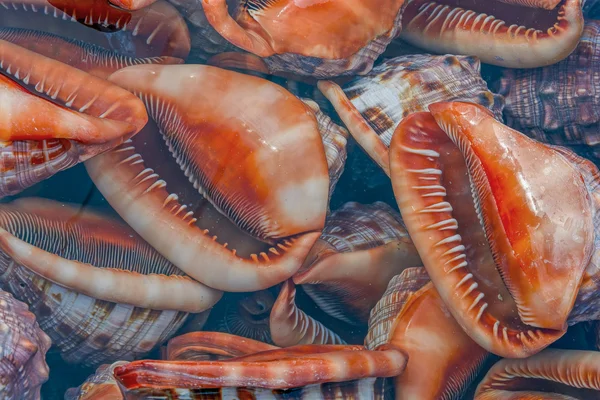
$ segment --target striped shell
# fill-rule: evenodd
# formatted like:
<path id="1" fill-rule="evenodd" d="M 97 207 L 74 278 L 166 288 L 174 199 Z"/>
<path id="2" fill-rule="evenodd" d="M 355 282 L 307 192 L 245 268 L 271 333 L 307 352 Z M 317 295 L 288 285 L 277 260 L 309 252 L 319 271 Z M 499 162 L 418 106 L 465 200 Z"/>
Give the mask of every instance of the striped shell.
<path id="1" fill-rule="evenodd" d="M 490 109 L 497 118 L 501 120 L 503 102 L 501 97 L 490 92 L 480 74 L 480 61 L 474 57 L 446 55 L 442 56 L 417 54 L 402 56 L 387 60 L 377 66 L 365 76 L 358 77 L 342 87 L 348 98 L 388 148 L 395 129 L 402 119 L 412 113 L 427 110 L 428 105 L 437 102 L 459 100 L 476 102 Z"/>
<path id="2" fill-rule="evenodd" d="M 42 329 L 50 335 L 65 361 L 92 366 L 121 359 L 127 360 L 140 357 L 173 335 L 186 320 L 188 313 L 171 310 L 153 310 L 99 300 L 66 288 L 41 277 L 8 257 L 6 253 L 0 252 L 0 286 L 31 306 L 31 311 L 35 314 Z M 122 269 L 147 274 L 151 273 L 181 275 L 181 272 L 144 242 L 127 226 L 115 222 L 120 228 L 121 238 L 116 233 L 109 237 L 86 231 L 86 226 L 59 222 L 61 218 L 53 221 L 27 211 L 26 205 L 33 203 L 20 201 L 19 206 L 3 205 L 0 209 L 0 225 L 17 237 L 53 254 L 102 268 L 117 265 Z"/>
<path id="3" fill-rule="evenodd" d="M 288 280 L 282 284 L 280 292 L 271 312 L 270 319 L 270 326 L 271 336 L 275 345 L 282 347 L 289 347 L 297 345 L 312 344 L 346 344 L 346 342 L 338 335 L 319 321 L 307 314 L 296 305 L 296 288 L 292 280 Z"/>
<path id="4" fill-rule="evenodd" d="M 424 268 L 420 267 L 406 269 L 400 274 L 393 277 L 389 284 L 387 289 L 380 300 L 372 310 L 369 322 L 369 330 L 365 340 L 365 346 L 369 349 L 374 349 L 389 342 L 389 336 L 392 330 L 392 326 L 396 318 L 412 294 L 416 292 L 428 283 L 430 280 Z"/>
<path id="5" fill-rule="evenodd" d="M 301 284 L 303 289 L 321 309 L 333 317 L 354 325 L 366 323 L 370 311 L 384 292 L 390 279 L 407 267 L 420 265 L 420 259 L 406 231 L 400 215 L 388 205 L 382 202 L 365 205 L 354 202 L 349 202 L 328 216 L 322 235 L 307 259 L 307 266 L 294 276 L 294 283 Z"/>
<path id="6" fill-rule="evenodd" d="M 349 135 L 346 129 L 334 123 L 330 117 L 324 113 L 316 102 L 309 99 L 301 99 L 305 104 L 309 106 L 314 113 L 316 118 L 323 143 L 329 171 L 329 194 L 330 198 L 340 177 L 343 173 L 347 157 L 347 153 L 346 149 L 347 141 Z"/>
<path id="7" fill-rule="evenodd" d="M 49 374 L 49 370 L 45 360 L 45 355 L 51 345 L 51 340 L 40 328 L 33 314 L 28 310 L 27 305 L 17 300 L 9 293 L 0 291 L 0 397 L 4 399 L 35 400 L 40 399 L 40 389 L 43 383 L 47 381 Z"/>
<path id="8" fill-rule="evenodd" d="M 583 36 L 576 50 L 563 61 L 547 67 L 532 69 L 506 69 L 498 83 L 498 92 L 505 96 L 506 102 L 504 113 L 508 125 L 515 129 L 536 139 L 548 143 L 564 145 L 574 145 L 583 144 L 595 147 L 600 141 L 600 21 L 588 21 L 585 26 Z"/>
<path id="9" fill-rule="evenodd" d="M 212 399 L 291 399 L 324 400 L 343 399 L 348 400 L 371 399 L 389 399 L 391 394 L 389 380 L 380 378 L 398 375 L 404 370 L 406 359 L 401 351 L 394 348 L 367 351 L 362 346 L 320 345 L 306 345 L 280 349 L 274 349 L 223 360 L 185 362 L 181 361 L 160 361 L 144 360 L 132 362 L 115 369 L 115 376 L 123 392 L 130 398 L 145 398 L 150 395 L 161 398 Z"/>
<path id="10" fill-rule="evenodd" d="M 111 364 L 104 364 L 98 367 L 94 374 L 90 375 L 86 380 L 86 381 L 76 388 L 69 388 L 65 394 L 65 400 L 96 400 L 100 399 L 113 400 L 119 400 L 123 398 L 121 392 L 113 375 L 113 372 L 116 367 L 127 364 L 127 361 L 118 361 Z"/>

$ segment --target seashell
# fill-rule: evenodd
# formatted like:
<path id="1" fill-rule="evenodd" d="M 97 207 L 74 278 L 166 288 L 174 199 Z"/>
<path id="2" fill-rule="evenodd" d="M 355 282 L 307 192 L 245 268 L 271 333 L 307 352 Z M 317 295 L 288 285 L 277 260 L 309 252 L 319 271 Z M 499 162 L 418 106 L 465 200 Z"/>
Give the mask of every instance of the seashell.
<path id="1" fill-rule="evenodd" d="M 114 369 L 119 366 L 126 365 L 128 361 L 118 361 L 111 364 L 104 364 L 98 367 L 95 373 L 89 376 L 83 384 L 76 388 L 70 388 L 65 394 L 65 400 L 122 400 L 123 396 L 119 387 L 113 375 Z"/>
<path id="2" fill-rule="evenodd" d="M 222 308 L 218 308 L 213 315 L 218 318 L 216 322 L 208 324 L 207 329 L 212 328 L 217 331 L 248 338 L 265 343 L 272 343 L 269 324 L 269 320 L 272 308 L 275 302 L 275 297 L 271 290 L 260 291 L 241 295 L 235 294 L 225 294 L 226 298 L 215 307 L 222 305 Z"/>
<path id="3" fill-rule="evenodd" d="M 191 50 L 187 62 L 197 64 L 206 63 L 209 58 L 214 55 L 219 53 L 240 51 L 242 50 L 232 44 L 219 34 L 209 23 L 202 7 L 201 0 L 168 0 L 180 13 L 186 20 L 190 34 L 191 44 Z M 237 0 L 232 1 L 228 0 L 228 4 L 235 15 L 238 5 Z"/>
<path id="4" fill-rule="evenodd" d="M 396 399 L 448 400 L 459 399 L 478 373 L 489 353 L 473 342 L 448 311 L 432 284 L 428 280 L 423 268 L 411 268 L 394 278 L 384 296 L 373 311 L 370 323 L 370 331 L 366 341 L 372 341 L 371 346 L 382 344 L 390 344 L 407 352 L 410 362 L 403 374 L 395 378 Z"/>
<path id="5" fill-rule="evenodd" d="M 392 140 L 390 158 L 394 191 L 404 221 L 432 281 L 449 310 L 470 337 L 486 350 L 504 357 L 521 358 L 535 354 L 563 335 L 587 268 L 595 268 L 597 227 L 598 170 L 592 163 L 563 148 L 543 145 L 498 122 L 487 109 L 471 103 L 452 102 L 430 105 L 430 113 L 414 113 L 400 124 Z M 570 202 L 558 201 L 557 193 Z M 524 199 L 536 199 L 534 204 Z"/>
<path id="6" fill-rule="evenodd" d="M 391 279 L 387 288 L 382 297 L 371 311 L 369 321 L 369 328 L 368 333 L 365 339 L 365 348 L 372 350 L 390 342 L 390 335 L 392 331 L 392 326 L 397 316 L 414 293 L 431 281 L 423 267 L 414 267 L 406 269 Z"/>
<path id="7" fill-rule="evenodd" d="M 0 90 L 3 100 L 3 115 L 11 120 L 1 132 L 0 151 L 2 155 L 0 181 L 0 197 L 16 194 L 28 187 L 84 160 L 118 145 L 141 129 L 147 123 L 147 115 L 142 102 L 126 91 L 106 81 L 8 42 L 0 40 L 0 70 L 6 75 L 0 75 Z M 36 88 L 42 94 L 55 99 L 54 103 L 28 92 L 20 83 Z M 32 126 L 32 111 L 36 114 L 34 130 Z M 65 105 L 59 108 L 55 103 Z"/>
<path id="8" fill-rule="evenodd" d="M 174 337 L 168 342 L 165 359 L 174 361 L 178 360 L 183 361 L 196 361 L 228 359 L 276 349 L 278 348 L 272 345 L 251 339 L 221 332 L 194 332 Z"/>
<path id="9" fill-rule="evenodd" d="M 289 398 L 290 394 L 299 399 L 362 398 L 384 399 L 382 380 L 374 378 L 395 376 L 403 372 L 407 360 L 400 350 L 392 348 L 370 351 L 361 346 L 304 345 L 266 351 L 255 354 L 222 361 L 157 361 L 145 360 L 133 362 L 115 369 L 115 376 L 123 392 L 130 396 L 185 396 L 196 398 L 207 395 L 215 399 L 233 398 L 244 395 L 253 398 Z"/>
<path id="10" fill-rule="evenodd" d="M 0 207 L 0 264 L 2 287 L 30 305 L 32 312 L 37 316 L 40 327 L 50 335 L 65 361 L 91 366 L 120 359 L 127 360 L 142 356 L 173 335 L 185 321 L 189 312 L 199 312 L 211 306 L 220 298 L 220 293 L 182 276 L 179 270 L 155 251 L 126 226 L 105 216 L 48 200 L 36 199 L 22 199 Z"/>
<path id="11" fill-rule="evenodd" d="M 321 309 L 333 317 L 354 325 L 367 323 L 369 312 L 381 297 L 392 277 L 408 267 L 421 265 L 420 258 L 410 239 L 399 214 L 388 205 L 381 202 L 365 205 L 350 201 L 328 216 L 323 233 L 309 254 L 303 268 L 293 278 L 295 284 L 302 285 L 303 289 Z"/>
<path id="12" fill-rule="evenodd" d="M 358 77 L 343 86 L 343 89 L 331 82 L 319 82 L 319 87 L 323 93 L 332 103 L 351 134 L 372 159 L 389 175 L 389 163 L 387 151 L 394 131 L 402 119 L 414 112 L 425 111 L 430 104 L 442 101 L 472 101 L 487 107 L 502 121 L 503 98 L 489 91 L 486 83 L 480 76 L 480 61 L 476 57 L 455 56 L 451 55 L 439 56 L 417 54 L 401 56 L 384 61 L 363 77 Z"/>
<path id="13" fill-rule="evenodd" d="M 230 14 L 226 0 L 201 0 L 206 19 L 218 33 L 232 44 L 250 53 L 228 54 L 228 65 L 219 64 L 223 67 L 242 67 L 246 64 L 261 66 L 271 74 L 289 73 L 320 78 L 328 78 L 337 76 L 363 74 L 369 71 L 377 58 L 401 29 L 400 21 L 405 4 L 405 0 L 383 0 L 373 1 L 353 0 L 342 2 L 324 2 L 311 0 L 301 4 L 285 0 L 267 2 L 260 0 L 239 1 L 232 5 L 234 14 Z M 331 15 L 336 15 L 335 19 L 327 18 Z"/>
<path id="14" fill-rule="evenodd" d="M 45 360 L 45 355 L 51 345 L 51 340 L 40 328 L 33 314 L 28 310 L 27 305 L 17 300 L 9 293 L 0 290 L 0 396 L 5 399 L 40 399 L 40 389 L 43 383 L 48 380 L 49 370 Z"/>
<path id="15" fill-rule="evenodd" d="M 50 33 L 76 37 L 92 44 L 96 44 L 108 49 L 117 47 L 120 54 L 133 57 L 152 57 L 163 56 L 185 59 L 190 52 L 190 39 L 189 32 L 184 20 L 174 7 L 164 0 L 159 0 L 141 10 L 135 11 L 124 10 L 110 5 L 106 0 L 10 0 L 3 2 L 4 6 L 0 20 L 0 26 L 21 28 L 36 29 L 42 26 Z M 45 46 L 35 47 L 47 53 Z M 94 34 L 93 30 L 103 32 Z M 119 36 L 123 45 L 119 45 Z M 75 32 L 70 35 L 65 32 Z"/>
<path id="16" fill-rule="evenodd" d="M 281 347 L 289 347 L 299 345 L 306 345 L 313 344 L 317 345 L 338 344 L 345 344 L 344 340 L 331 330 L 298 308 L 295 303 L 296 289 L 292 279 L 283 283 L 280 292 L 271 312 L 269 324 L 273 343 Z"/>
<path id="17" fill-rule="evenodd" d="M 402 16 L 403 29 L 399 36 L 402 40 L 431 52 L 443 54 L 447 53 L 477 56 L 485 63 L 513 68 L 532 68 L 550 65 L 567 57 L 576 47 L 583 30 L 582 0 L 565 0 L 552 9 L 534 8 L 522 5 L 528 1 L 509 1 L 445 0 L 414 0 L 409 2 Z M 529 5 L 536 7 L 541 5 L 537 2 Z"/>
<path id="18" fill-rule="evenodd" d="M 349 134 L 347 130 L 334 123 L 329 116 L 322 112 L 319 105 L 314 101 L 310 99 L 305 99 L 300 99 L 312 110 L 316 118 L 324 147 L 329 173 L 329 199 L 333 193 L 336 185 L 343 172 L 347 157 L 346 147 Z"/>
<path id="19" fill-rule="evenodd" d="M 71 39 L 50 33 L 18 28 L 0 28 L 0 39 L 13 43 L 47 57 L 51 58 L 98 77 L 106 79 L 114 72 L 125 67 L 140 64 L 176 64 L 183 63 L 183 59 L 166 56 L 139 58 L 124 56 L 96 45 L 75 39 Z M 61 51 L 55 51 L 58 47 Z"/>
<path id="20" fill-rule="evenodd" d="M 600 394 L 600 352 L 590 351 L 548 349 L 527 359 L 502 359 L 491 368 L 478 386 L 475 396 L 475 400 L 520 399 L 538 398 L 551 399 L 588 399 L 597 398 Z"/>
<path id="21" fill-rule="evenodd" d="M 329 190 L 328 166 L 316 118 L 310 108 L 279 86 L 258 78 L 207 66 L 153 66 L 128 67 L 113 74 L 111 80 L 137 93 L 146 103 L 162 134 L 151 132 L 106 154 L 91 160 L 86 166 L 93 181 L 117 212 L 147 241 L 174 264 L 195 279 L 219 290 L 242 292 L 262 290 L 286 280 L 296 272 L 323 228 L 327 209 Z M 167 148 L 174 157 L 167 156 Z M 173 234 L 164 236 L 166 230 Z"/>
<path id="22" fill-rule="evenodd" d="M 119 7 L 129 10 L 137 10 L 148 6 L 156 2 L 158 0 L 110 0 L 111 3 Z"/>
<path id="23" fill-rule="evenodd" d="M 498 82 L 498 92 L 506 97 L 505 117 L 508 125 L 538 140 L 552 144 L 569 145 L 583 144 L 593 146 L 600 143 L 600 70 L 600 21 L 587 21 L 580 44 L 573 53 L 563 61 L 547 67 L 535 69 L 504 70 L 502 78 Z"/>

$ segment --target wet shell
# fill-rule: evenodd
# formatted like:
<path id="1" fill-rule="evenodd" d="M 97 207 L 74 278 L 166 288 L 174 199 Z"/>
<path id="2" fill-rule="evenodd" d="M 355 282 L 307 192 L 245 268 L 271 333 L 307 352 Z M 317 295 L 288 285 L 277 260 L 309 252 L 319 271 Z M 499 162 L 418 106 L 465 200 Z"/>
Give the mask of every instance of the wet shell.
<path id="1" fill-rule="evenodd" d="M 230 334 L 219 332 L 200 331 L 182 335 L 172 338 L 168 343 L 163 359 L 177 361 L 200 361 L 230 359 L 236 357 L 244 356 L 265 351 L 277 349 L 275 346 L 258 341 Z"/>
<path id="2" fill-rule="evenodd" d="M 423 267 L 416 267 L 407 269 L 400 274 L 393 277 L 381 299 L 372 310 L 369 322 L 369 330 L 365 342 L 365 346 L 369 349 L 374 349 L 389 342 L 389 337 L 392 330 L 392 326 L 397 316 L 413 293 L 414 293 L 431 281 Z"/>
<path id="3" fill-rule="evenodd" d="M 314 113 L 316 118 L 323 143 L 328 166 L 330 183 L 329 184 L 329 194 L 330 198 L 340 177 L 343 173 L 347 157 L 347 153 L 346 149 L 348 136 L 348 131 L 342 127 L 334 123 L 330 117 L 322 111 L 318 104 L 314 101 L 309 99 L 301 99 L 305 104 L 309 106 Z"/>
<path id="4" fill-rule="evenodd" d="M 576 50 L 563 61 L 547 67 L 532 69 L 507 69 L 503 71 L 503 76 L 497 84 L 499 93 L 505 96 L 506 102 L 504 113 L 508 125 L 521 132 L 543 142 L 564 145 L 574 145 L 583 144 L 595 147 L 600 141 L 600 21 L 588 21 L 585 26 L 583 36 Z"/>
<path id="5" fill-rule="evenodd" d="M 120 359 L 128 360 L 140 357 L 173 335 L 186 320 L 188 313 L 171 310 L 154 310 L 99 300 L 51 282 L 12 260 L 6 253 L 0 252 L 1 286 L 29 305 L 42 329 L 48 333 L 66 361 L 91 366 Z M 124 270 L 135 271 L 145 274 L 158 274 L 181 275 L 181 272 L 144 242 L 129 227 L 115 222 L 120 229 L 107 236 L 100 232 L 87 232 L 88 226 L 65 222 L 59 217 L 54 219 L 28 211 L 27 207 L 37 203 L 20 199 L 18 205 L 3 205 L 0 211 L 0 225 L 17 237 L 47 251 L 65 258 L 91 264 L 99 268 L 117 266 Z M 65 212 L 70 212 L 76 218 L 74 211 L 65 206 Z M 48 210 L 56 203 L 47 201 Z"/>
<path id="6" fill-rule="evenodd" d="M 354 202 L 349 202 L 328 216 L 323 233 L 307 259 L 307 266 L 294 276 L 294 283 L 302 285 L 303 289 L 321 309 L 333 317 L 354 325 L 366 323 L 371 309 L 377 302 L 385 290 L 390 279 L 405 268 L 420 265 L 420 259 L 410 239 L 399 214 L 385 203 L 381 202 L 365 205 Z"/>
<path id="7" fill-rule="evenodd" d="M 178 361 L 157 361 L 145 360 L 133 362 L 115 369 L 115 376 L 123 392 L 132 398 L 143 398 L 151 394 L 168 398 L 217 399 L 247 398 L 252 399 L 346 399 L 385 399 L 391 393 L 385 379 L 375 378 L 399 375 L 405 367 L 406 358 L 400 350 L 392 348 L 367 351 L 361 346 L 307 345 L 266 351 L 225 360 L 188 362 Z"/>
<path id="8" fill-rule="evenodd" d="M 27 305 L 17 300 L 9 293 L 1 291 L 0 296 L 0 396 L 4 399 L 35 400 L 40 398 L 40 389 L 43 383 L 47 381 L 49 374 L 49 370 L 45 360 L 45 355 L 51 345 L 51 340 L 40 328 L 33 314 L 28 311 Z"/>
<path id="9" fill-rule="evenodd" d="M 425 111 L 430 104 L 443 101 L 467 101 L 479 103 L 491 110 L 498 119 L 502 120 L 503 99 L 489 91 L 486 83 L 480 76 L 480 61 L 475 57 L 446 55 L 440 56 L 420 54 L 402 56 L 387 60 L 377 66 L 365 76 L 357 78 L 343 86 L 344 93 L 388 148 L 395 129 L 404 117 L 414 112 Z"/>
<path id="10" fill-rule="evenodd" d="M 123 398 L 121 392 L 113 375 L 113 372 L 116 367 L 127 364 L 127 361 L 118 361 L 111 364 L 104 364 L 98 367 L 94 374 L 90 375 L 86 380 L 86 381 L 76 388 L 69 388 L 65 394 L 65 400 L 96 400 L 100 399 L 113 400 L 119 400 Z"/>
<path id="11" fill-rule="evenodd" d="M 288 280 L 282 284 L 281 290 L 271 312 L 269 325 L 273 342 L 280 347 L 289 347 L 297 345 L 312 344 L 345 344 L 345 341 L 339 337 L 336 333 L 297 307 L 296 302 L 296 287 L 292 281 Z"/>
<path id="12" fill-rule="evenodd" d="M 402 13 L 406 4 L 403 0 L 379 2 L 385 13 L 377 13 L 373 1 L 349 5 L 362 8 L 362 20 L 354 13 L 334 2 L 329 4 L 315 3 L 313 9 L 305 13 L 306 8 L 295 4 L 286 5 L 281 2 L 266 2 L 261 0 L 227 1 L 229 8 L 227 17 L 222 16 L 224 1 L 203 0 L 204 9 L 199 5 L 200 0 L 184 6 L 180 0 L 174 0 L 175 4 L 182 8 L 187 20 L 196 27 L 192 29 L 192 42 L 202 49 L 193 51 L 203 61 L 209 53 L 235 52 L 230 54 L 227 65 L 219 64 L 224 67 L 255 64 L 275 75 L 292 74 L 315 77 L 319 79 L 363 74 L 371 70 L 374 62 L 401 30 Z M 325 12 L 342 14 L 353 20 L 329 29 L 325 27 L 331 22 L 318 20 Z M 314 32 L 299 34 L 299 28 L 292 25 L 308 18 L 314 27 L 325 26 L 320 36 Z M 230 36 L 231 43 L 226 44 L 216 36 L 217 31 Z M 354 32 L 343 33 L 341 27 L 345 24 L 353 27 Z M 224 25 L 235 24 L 236 30 Z M 208 19 L 214 28 L 206 27 Z M 252 53 L 242 53 L 241 47 Z M 249 34 L 257 26 L 259 31 Z M 338 40 L 341 34 L 347 40 Z M 235 43 L 240 49 L 230 44 Z"/>

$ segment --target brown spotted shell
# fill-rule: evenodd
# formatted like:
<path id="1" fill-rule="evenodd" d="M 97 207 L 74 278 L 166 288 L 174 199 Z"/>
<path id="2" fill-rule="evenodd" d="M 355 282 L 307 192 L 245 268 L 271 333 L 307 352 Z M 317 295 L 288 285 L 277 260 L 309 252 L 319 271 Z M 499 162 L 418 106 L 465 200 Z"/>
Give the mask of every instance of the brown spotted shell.
<path id="1" fill-rule="evenodd" d="M 506 103 L 504 114 L 507 124 L 517 130 L 543 142 L 564 145 L 575 145 L 582 144 L 594 146 L 600 143 L 600 21 L 587 21 L 581 41 L 573 53 L 563 61 L 547 67 L 531 69 L 506 69 L 497 84 L 499 93 L 505 97 Z"/>
<path id="2" fill-rule="evenodd" d="M 4 399 L 34 400 L 40 398 L 40 389 L 42 385 L 49 378 L 49 370 L 45 360 L 45 355 L 51 345 L 51 340 L 40 328 L 34 315 L 28 309 L 27 305 L 17 300 L 9 293 L 0 290 L 0 397 Z"/>
<path id="3" fill-rule="evenodd" d="M 393 277 L 389 284 L 387 289 L 380 300 L 372 310 L 369 322 L 369 328 L 368 333 L 365 339 L 365 346 L 369 349 L 374 349 L 389 342 L 389 336 L 392 331 L 392 326 L 396 318 L 412 294 L 414 293 L 431 281 L 425 269 L 421 267 L 407 268 L 400 274 Z"/>
<path id="4" fill-rule="evenodd" d="M 402 119 L 413 112 L 428 111 L 428 106 L 433 103 L 447 101 L 464 101 L 475 102 L 489 108 L 500 121 L 502 119 L 503 98 L 489 91 L 486 83 L 480 75 L 480 61 L 475 57 L 446 55 L 442 56 L 417 54 L 402 56 L 387 60 L 377 66 L 365 76 L 358 77 L 342 87 L 348 98 L 388 148 L 395 129 Z"/>
<path id="5" fill-rule="evenodd" d="M 382 201 L 367 205 L 354 202 L 348 202 L 328 216 L 324 229 L 319 240 L 307 258 L 307 265 L 294 278 L 295 284 L 301 284 L 303 289 L 321 309 L 333 317 L 354 325 L 366 323 L 371 309 L 376 303 L 385 290 L 390 279 L 407 267 L 421 265 L 420 258 L 409 237 L 399 213 Z"/>
<path id="6" fill-rule="evenodd" d="M 127 364 L 127 361 L 118 361 L 111 364 L 104 364 L 98 367 L 94 374 L 90 375 L 86 380 L 86 381 L 76 388 L 69 388 L 65 394 L 65 400 L 96 400 L 100 399 L 113 400 L 118 400 L 123 398 L 121 392 L 113 375 L 113 372 L 116 367 Z"/>
<path id="7" fill-rule="evenodd" d="M 408 235 L 400 214 L 387 204 L 382 202 L 377 202 L 368 205 L 355 202 L 347 202 L 328 217 L 320 238 L 332 246 L 339 253 L 353 252 L 377 247 L 396 240 L 408 239 Z"/>
<path id="8" fill-rule="evenodd" d="M 324 113 L 316 102 L 310 99 L 301 99 L 305 104 L 309 106 L 314 113 L 316 118 L 323 143 L 328 166 L 330 183 L 329 184 L 329 196 L 331 197 L 337 183 L 343 172 L 347 157 L 346 145 L 349 134 L 346 129 L 334 123 L 330 117 Z"/>
<path id="9" fill-rule="evenodd" d="M 99 300 L 66 288 L 41 277 L 13 260 L 5 252 L 0 252 L 0 287 L 14 294 L 16 298 L 30 305 L 30 310 L 37 317 L 40 327 L 50 335 L 53 343 L 67 362 L 95 366 L 120 359 L 127 360 L 141 357 L 171 337 L 186 320 L 189 314 L 173 310 L 154 310 Z M 118 265 L 121 269 L 145 273 L 181 275 L 181 271 L 154 250 L 125 225 L 118 224 L 131 242 L 123 246 L 121 238 L 115 237 L 108 238 L 101 235 L 91 236 L 83 229 L 68 229 L 57 222 L 44 223 L 44 218 L 10 205 L 1 205 L 0 210 L 0 225 L 15 236 L 39 248 L 62 257 L 103 268 Z"/>

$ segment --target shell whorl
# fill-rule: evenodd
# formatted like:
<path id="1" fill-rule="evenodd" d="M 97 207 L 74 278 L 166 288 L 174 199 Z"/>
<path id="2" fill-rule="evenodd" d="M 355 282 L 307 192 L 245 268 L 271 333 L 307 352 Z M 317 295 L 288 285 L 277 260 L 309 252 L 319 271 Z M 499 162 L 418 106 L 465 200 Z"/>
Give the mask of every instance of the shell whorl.
<path id="1" fill-rule="evenodd" d="M 9 293 L 0 290 L 0 394 L 1 398 L 14 399 L 33 400 L 40 399 L 40 389 L 42 385 L 49 377 L 49 370 L 45 360 L 45 355 L 51 345 L 51 340 L 40 328 L 34 316 L 28 309 L 27 305 L 17 300 Z"/>
<path id="2" fill-rule="evenodd" d="M 119 359 L 133 359 L 149 352 L 153 347 L 169 338 L 186 320 L 188 313 L 171 310 L 164 311 L 147 309 L 96 299 L 51 282 L 12 260 L 6 253 L 0 253 L 1 286 L 29 305 L 37 317 L 41 327 L 48 333 L 66 361 L 94 365 Z M 18 238 L 39 248 L 67 259 L 91 264 L 99 268 L 118 268 L 145 274 L 166 274 L 178 276 L 183 274 L 124 225 L 88 212 L 78 214 L 76 209 L 65 207 L 61 214 L 58 210 L 34 212 L 35 208 L 44 203 L 23 199 L 12 204 L 0 206 L 0 225 Z"/>
<path id="3" fill-rule="evenodd" d="M 395 276 L 390 282 L 386 291 L 376 306 L 372 309 L 369 321 L 369 328 L 367 336 L 365 339 L 365 346 L 369 349 L 374 349 L 389 342 L 389 337 L 393 323 L 412 294 L 420 289 L 427 284 L 430 280 L 425 269 L 421 267 L 416 267 L 407 269 L 400 274 Z"/>
<path id="4" fill-rule="evenodd" d="M 600 144 L 600 21 L 587 21 L 579 44 L 573 53 L 561 62 L 546 67 L 533 69 L 506 69 L 497 84 L 499 93 L 505 97 L 506 104 L 504 114 L 508 125 L 515 129 L 536 139 L 547 143 L 563 145 L 575 145 L 582 144 L 593 146 Z"/>
<path id="5" fill-rule="evenodd" d="M 369 205 L 360 204 L 356 202 L 348 202 L 328 216 L 321 238 L 329 244 L 338 252 L 343 253 L 374 248 L 396 240 L 408 240 L 408 234 L 399 213 L 395 211 L 387 204 L 379 201 Z"/>
<path id="6" fill-rule="evenodd" d="M 348 98 L 388 148 L 395 129 L 402 119 L 413 112 L 426 111 L 428 105 L 442 101 L 470 101 L 483 105 L 492 111 L 498 120 L 502 120 L 503 98 L 489 91 L 486 83 L 480 75 L 480 61 L 475 57 L 446 55 L 440 56 L 419 54 L 396 57 L 385 61 L 374 68 L 367 75 L 356 78 L 344 86 L 343 89 Z"/>

